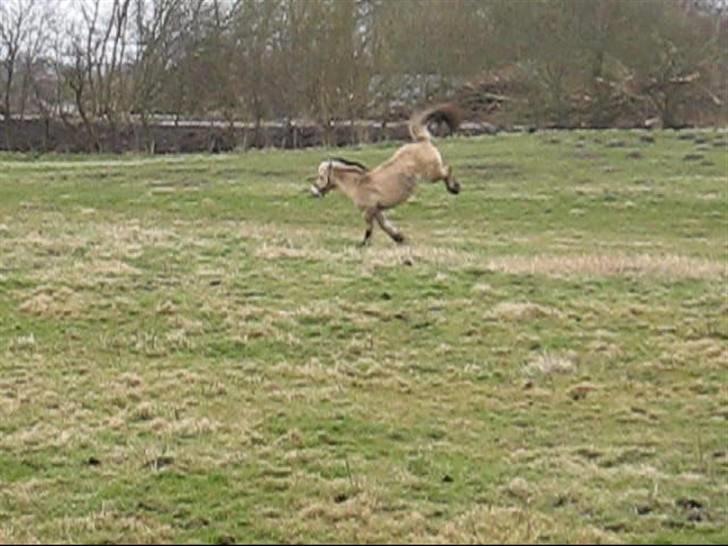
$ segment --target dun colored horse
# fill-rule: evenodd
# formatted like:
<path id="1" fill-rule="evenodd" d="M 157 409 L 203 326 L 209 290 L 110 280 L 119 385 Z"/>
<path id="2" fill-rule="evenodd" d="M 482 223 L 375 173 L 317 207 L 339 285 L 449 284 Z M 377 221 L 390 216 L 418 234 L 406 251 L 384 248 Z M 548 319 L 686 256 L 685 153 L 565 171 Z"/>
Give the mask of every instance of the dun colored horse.
<path id="1" fill-rule="evenodd" d="M 427 126 L 432 121 L 445 122 L 452 132 L 459 126 L 460 117 L 457 108 L 450 104 L 444 104 L 416 113 L 410 121 L 409 130 L 414 141 L 399 148 L 390 159 L 370 171 L 361 163 L 338 158 L 330 159 L 319 164 L 317 182 L 311 186 L 311 192 L 318 197 L 322 197 L 331 190 L 337 188 L 349 197 L 363 213 L 366 224 L 366 229 L 362 245 L 368 244 L 372 234 L 374 220 L 397 243 L 404 243 L 404 237 L 398 228 L 388 221 L 383 212 L 405 202 L 412 194 L 419 179 L 432 182 L 443 181 L 448 191 L 453 194 L 459 193 L 460 185 L 453 177 L 452 168 L 444 163 L 439 151 L 432 142 L 432 136 Z"/>

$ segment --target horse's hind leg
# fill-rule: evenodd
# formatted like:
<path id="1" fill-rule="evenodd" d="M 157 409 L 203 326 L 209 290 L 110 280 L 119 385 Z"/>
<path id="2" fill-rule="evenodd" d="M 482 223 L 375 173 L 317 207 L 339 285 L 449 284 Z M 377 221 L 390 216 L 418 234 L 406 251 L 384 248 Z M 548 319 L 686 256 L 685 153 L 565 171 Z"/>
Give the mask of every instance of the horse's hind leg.
<path id="1" fill-rule="evenodd" d="M 375 217 L 377 221 L 380 226 L 395 242 L 399 243 L 403 243 L 405 239 L 397 227 L 388 220 L 386 218 L 381 211 L 377 211 Z"/>
<path id="2" fill-rule="evenodd" d="M 443 172 L 440 179 L 444 180 L 446 187 L 449 192 L 453 194 L 458 194 L 461 188 L 459 183 L 454 177 L 452 173 L 452 167 L 449 165 L 443 168 Z"/>

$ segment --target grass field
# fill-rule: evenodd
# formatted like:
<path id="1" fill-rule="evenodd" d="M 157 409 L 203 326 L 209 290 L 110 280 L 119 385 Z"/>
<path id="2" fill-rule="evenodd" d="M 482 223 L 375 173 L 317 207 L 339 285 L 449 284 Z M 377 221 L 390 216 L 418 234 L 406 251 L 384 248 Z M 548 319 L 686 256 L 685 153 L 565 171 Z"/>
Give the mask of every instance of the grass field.
<path id="1" fill-rule="evenodd" d="M 443 140 L 439 146 L 464 188 L 456 198 L 439 185 L 419 187 L 415 198 L 391 214 L 409 241 L 399 247 L 377 229 L 371 248 L 359 249 L 365 224 L 345 196 L 310 199 L 305 190 L 326 150 L 253 152 L 218 156 L 0 157 L 0 542 L 555 542 L 728 542 L 728 174 L 727 133 L 654 133 L 590 131 Z M 372 165 L 392 154 L 394 144 L 333 152 Z"/>

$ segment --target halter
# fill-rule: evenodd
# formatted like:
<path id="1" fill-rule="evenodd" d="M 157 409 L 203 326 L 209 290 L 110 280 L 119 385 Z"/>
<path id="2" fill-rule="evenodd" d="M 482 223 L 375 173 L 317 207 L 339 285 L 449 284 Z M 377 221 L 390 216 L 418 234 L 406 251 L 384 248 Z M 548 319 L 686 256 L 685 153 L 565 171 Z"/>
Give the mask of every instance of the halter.
<path id="1" fill-rule="evenodd" d="M 333 160 L 329 160 L 328 165 L 327 174 L 326 185 L 323 189 L 319 190 L 324 194 L 331 190 L 332 184 L 333 162 Z"/>

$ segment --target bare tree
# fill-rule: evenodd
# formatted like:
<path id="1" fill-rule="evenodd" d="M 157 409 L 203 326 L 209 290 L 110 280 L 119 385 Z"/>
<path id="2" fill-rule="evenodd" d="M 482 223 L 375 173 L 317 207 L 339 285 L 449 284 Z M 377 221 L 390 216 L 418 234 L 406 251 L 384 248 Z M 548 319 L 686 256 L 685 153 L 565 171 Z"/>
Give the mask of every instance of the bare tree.
<path id="1" fill-rule="evenodd" d="M 271 111 L 271 101 L 266 98 L 275 86 L 274 79 L 273 58 L 278 45 L 274 41 L 274 34 L 280 29 L 277 25 L 280 20 L 282 5 L 279 1 L 242 0 L 235 5 L 232 13 L 232 43 L 231 54 L 227 64 L 231 68 L 226 88 L 231 94 L 239 96 L 241 105 L 246 115 L 253 120 L 255 127 L 254 140 L 259 145 L 261 141 L 260 129 L 262 121 Z"/>
<path id="2" fill-rule="evenodd" d="M 12 114 L 12 98 L 17 74 L 23 61 L 31 64 L 42 46 L 44 36 L 42 26 L 43 21 L 36 0 L 11 0 L 6 3 L 0 4 L 0 64 L 2 68 L 2 89 L 3 95 L 2 112 L 4 119 L 9 119 Z M 21 87 L 27 87 L 27 81 L 23 81 Z"/>
<path id="3" fill-rule="evenodd" d="M 100 103 L 101 111 L 111 126 L 112 132 L 116 133 L 118 124 L 129 111 L 129 100 L 124 68 L 129 35 L 129 25 L 131 0 L 113 0 L 110 14 L 102 42 L 102 52 L 100 61 L 97 67 L 97 77 L 101 82 L 102 89 Z"/>
<path id="4" fill-rule="evenodd" d="M 209 14 L 205 0 L 135 0 L 135 26 L 134 30 L 135 52 L 132 67 L 132 98 L 131 109 L 141 120 L 146 146 L 153 149 L 155 143 L 149 140 L 149 118 L 156 111 L 174 112 L 178 115 L 195 113 L 196 105 L 205 104 L 204 87 L 210 88 L 218 83 L 213 80 L 194 73 L 193 66 L 199 53 L 198 47 L 204 22 Z"/>
<path id="5" fill-rule="evenodd" d="M 41 67 L 40 58 L 46 44 L 47 35 L 46 28 L 49 19 L 47 6 L 35 0 L 10 0 L 6 3 L 0 4 L 0 68 L 0 87 L 2 91 L 2 102 L 0 110 L 5 121 L 5 138 L 7 146 L 11 146 L 12 137 L 10 120 L 15 116 L 19 117 L 20 123 L 24 120 L 35 73 Z"/>

